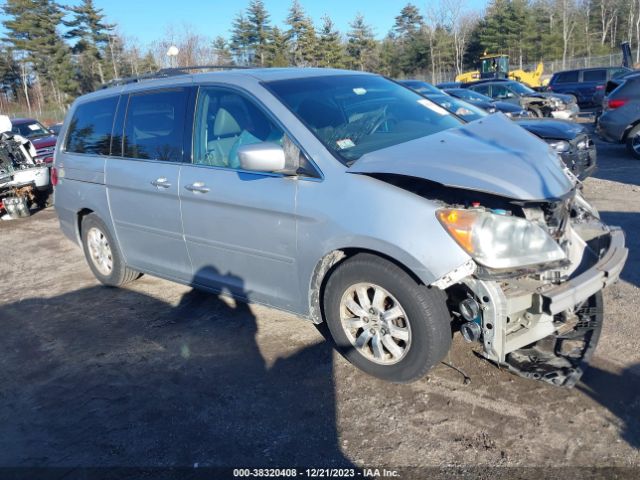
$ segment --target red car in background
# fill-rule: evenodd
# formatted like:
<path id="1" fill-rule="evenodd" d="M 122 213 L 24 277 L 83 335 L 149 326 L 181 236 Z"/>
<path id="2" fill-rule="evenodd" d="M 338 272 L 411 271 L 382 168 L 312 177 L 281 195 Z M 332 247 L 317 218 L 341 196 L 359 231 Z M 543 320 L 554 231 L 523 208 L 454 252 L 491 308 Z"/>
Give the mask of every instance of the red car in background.
<path id="1" fill-rule="evenodd" d="M 36 163 L 52 163 L 57 137 L 53 132 L 35 119 L 27 118 L 12 118 L 12 133 L 20 135 L 30 140 L 36 149 L 36 155 L 35 159 Z"/>

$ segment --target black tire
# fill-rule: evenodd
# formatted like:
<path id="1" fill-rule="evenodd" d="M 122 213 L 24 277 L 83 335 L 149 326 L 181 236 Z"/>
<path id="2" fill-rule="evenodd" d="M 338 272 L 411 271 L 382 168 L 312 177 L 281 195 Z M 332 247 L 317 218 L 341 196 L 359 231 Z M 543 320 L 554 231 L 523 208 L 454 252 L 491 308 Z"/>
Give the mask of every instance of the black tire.
<path id="1" fill-rule="evenodd" d="M 50 188 L 46 190 L 40 190 L 36 192 L 36 203 L 39 209 L 43 209 L 49 207 L 53 205 L 53 192 Z"/>
<path id="2" fill-rule="evenodd" d="M 543 118 L 544 116 L 541 110 L 537 107 L 533 106 L 529 106 L 528 109 L 528 110 L 533 117 L 536 118 Z"/>
<path id="3" fill-rule="evenodd" d="M 109 230 L 101 219 L 97 215 L 92 213 L 83 218 L 81 225 L 81 230 L 82 244 L 86 260 L 95 277 L 102 283 L 107 286 L 116 287 L 122 286 L 140 277 L 141 273 L 131 269 L 125 265 L 123 257 Z M 88 233 L 93 229 L 97 229 L 105 238 L 111 253 L 110 257 L 112 266 L 108 274 L 100 271 L 96 261 L 92 257 L 88 243 Z"/>
<path id="4" fill-rule="evenodd" d="M 640 124 L 637 124 L 630 130 L 626 138 L 626 147 L 629 153 L 636 159 L 640 159 Z M 633 147 L 635 142 L 635 148 Z"/>
<path id="5" fill-rule="evenodd" d="M 381 379 L 397 383 L 406 383 L 414 381 L 422 377 L 446 355 L 451 345 L 451 319 L 446 304 L 446 296 L 441 290 L 427 287 L 419 283 L 403 270 L 392 262 L 371 254 L 362 253 L 356 255 L 340 264 L 331 274 L 325 286 L 323 298 L 323 314 L 337 349 L 347 360 L 368 374 Z M 370 360 L 352 344 L 342 326 L 340 313 L 342 297 L 349 288 L 358 283 L 370 283 L 381 287 L 395 297 L 406 313 L 406 321 L 410 325 L 411 341 L 404 355 L 396 364 L 384 365 Z"/>

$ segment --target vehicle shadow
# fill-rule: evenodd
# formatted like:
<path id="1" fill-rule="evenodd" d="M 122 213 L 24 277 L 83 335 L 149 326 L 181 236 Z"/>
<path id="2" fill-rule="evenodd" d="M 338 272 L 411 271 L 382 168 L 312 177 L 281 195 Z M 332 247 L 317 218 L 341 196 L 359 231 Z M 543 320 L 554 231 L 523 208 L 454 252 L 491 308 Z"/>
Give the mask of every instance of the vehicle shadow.
<path id="1" fill-rule="evenodd" d="M 600 211 L 601 218 L 606 225 L 619 226 L 625 231 L 625 239 L 626 245 L 629 251 L 627 260 L 624 268 L 621 274 L 621 279 L 634 285 L 640 287 L 640 213 L 636 212 Z"/>
<path id="2" fill-rule="evenodd" d="M 594 172 L 593 177 L 606 180 L 636 185 L 640 185 L 640 162 L 632 157 L 627 151 L 625 145 L 608 143 L 595 139 L 598 157 L 597 163 L 599 168 Z"/>
<path id="3" fill-rule="evenodd" d="M 195 290 L 186 292 L 177 307 L 133 290 L 91 287 L 49 298 L 31 298 L 0 307 L 0 347 L 2 351 L 0 374 L 0 466 L 67 466 L 170 467 L 215 466 L 232 467 L 353 466 L 338 447 L 331 344 L 322 340 L 268 366 L 256 342 L 257 322 L 248 305 Z"/>
<path id="4" fill-rule="evenodd" d="M 590 397 L 606 408 L 622 422 L 622 429 L 621 436 L 631 447 L 640 448 L 640 363 L 626 369 L 619 374 L 610 372 L 592 365 L 587 369 L 581 381 L 576 388 Z"/>

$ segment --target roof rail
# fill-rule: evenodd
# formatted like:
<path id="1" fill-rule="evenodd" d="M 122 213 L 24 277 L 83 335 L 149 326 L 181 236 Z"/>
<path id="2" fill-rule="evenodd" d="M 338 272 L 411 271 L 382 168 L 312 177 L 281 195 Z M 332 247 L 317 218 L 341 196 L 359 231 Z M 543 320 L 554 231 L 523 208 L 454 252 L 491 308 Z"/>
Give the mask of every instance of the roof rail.
<path id="1" fill-rule="evenodd" d="M 114 79 L 101 85 L 101 89 L 135 83 L 146 80 L 156 79 L 189 74 L 193 70 L 222 70 L 243 69 L 258 68 L 260 67 L 231 65 L 199 65 L 195 66 L 191 66 L 163 68 L 155 72 L 136 76 Z"/>

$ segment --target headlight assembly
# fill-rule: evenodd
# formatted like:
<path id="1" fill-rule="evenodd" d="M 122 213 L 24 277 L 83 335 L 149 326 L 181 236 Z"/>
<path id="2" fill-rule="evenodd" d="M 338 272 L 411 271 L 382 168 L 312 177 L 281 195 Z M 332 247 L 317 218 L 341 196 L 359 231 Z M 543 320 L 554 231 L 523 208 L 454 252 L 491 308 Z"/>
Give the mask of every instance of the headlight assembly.
<path id="1" fill-rule="evenodd" d="M 547 142 L 551 148 L 553 148 L 556 152 L 561 153 L 565 153 L 569 151 L 570 150 L 570 146 L 569 142 L 562 140 L 547 140 Z"/>
<path id="2" fill-rule="evenodd" d="M 495 269 L 501 269 L 528 266 L 561 260 L 566 258 L 565 253 L 543 228 L 536 224 L 522 218 L 497 214 L 482 210 L 464 209 L 441 209 L 436 212 L 437 218 L 450 235 L 463 249 L 479 263 L 487 267 Z"/>

